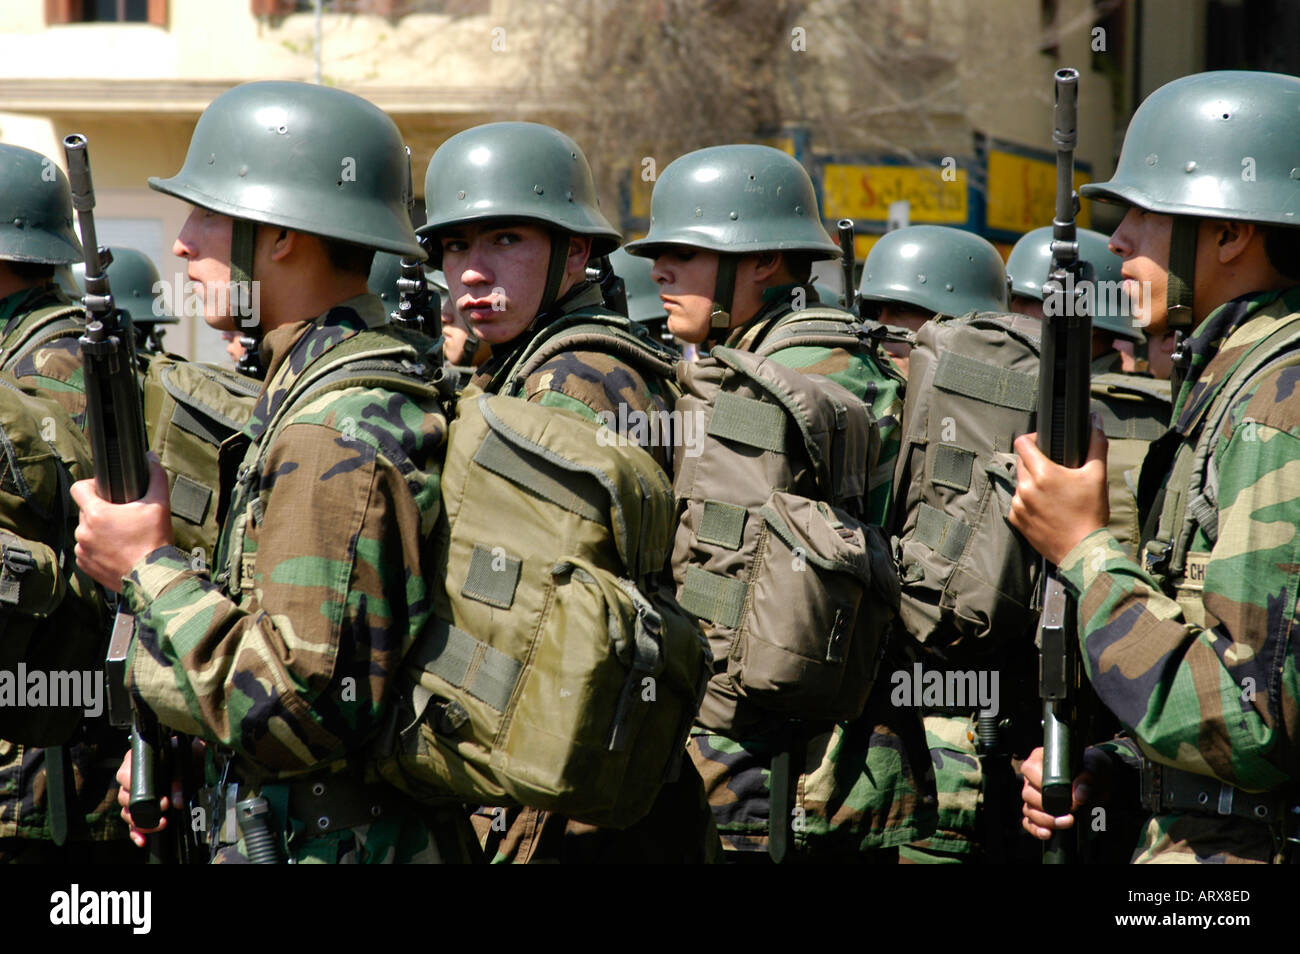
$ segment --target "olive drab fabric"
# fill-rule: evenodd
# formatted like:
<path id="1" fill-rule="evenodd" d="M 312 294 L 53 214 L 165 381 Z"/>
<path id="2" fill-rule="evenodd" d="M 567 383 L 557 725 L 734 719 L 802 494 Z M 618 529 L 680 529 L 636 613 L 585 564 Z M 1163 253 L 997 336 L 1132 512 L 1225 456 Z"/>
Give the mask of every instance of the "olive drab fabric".
<path id="1" fill-rule="evenodd" d="M 824 346 L 838 333 L 841 347 L 856 349 L 861 343 L 845 326 L 845 313 L 814 308 L 791 313 L 788 329 L 779 324 L 756 354 L 719 346 L 701 361 L 678 365 L 678 380 L 684 391 L 677 408 L 705 432 L 700 446 L 679 445 L 675 460 L 675 491 L 682 511 L 673 551 L 673 569 L 681 604 L 707 622 L 716 666 L 697 722 L 706 728 L 738 737 L 769 713 L 809 720 L 852 720 L 859 715 L 871 688 L 897 596 L 897 580 L 882 532 L 864 522 L 870 475 L 880 451 L 880 435 L 868 404 L 827 377 L 801 373 L 770 360 L 782 348 L 808 343 L 815 327 Z"/>
<path id="2" fill-rule="evenodd" d="M 600 211 L 590 168 L 583 152 L 569 136 L 548 126 L 525 122 L 506 122 L 481 125 L 452 136 L 437 149 L 427 169 L 425 183 L 426 223 L 417 230 L 421 235 L 433 235 L 450 226 L 488 220 L 528 220 L 571 234 L 592 237 L 592 258 L 607 254 L 619 246 L 622 237 Z M 435 266 L 441 259 L 441 249 L 435 241 L 431 256 Z"/>
<path id="3" fill-rule="evenodd" d="M 873 246 L 864 264 L 859 289 L 860 298 L 869 302 L 900 302 L 942 315 L 963 315 L 973 311 L 1005 311 L 1007 304 L 1006 275 L 1001 256 L 988 241 L 972 233 L 949 227 L 918 225 L 887 232 Z"/>
<path id="4" fill-rule="evenodd" d="M 1164 434 L 1168 427 L 1171 407 L 1170 382 L 1141 375 L 1112 371 L 1091 377 L 1092 411 L 1100 417 L 1103 431 L 1108 439 L 1107 462 L 1110 516 L 1108 528 L 1134 559 L 1140 551 L 1141 523 L 1136 500 L 1138 475 L 1150 444 Z"/>
<path id="5" fill-rule="evenodd" d="M 0 738 L 28 745 L 52 746 L 68 741 L 83 718 L 82 705 L 54 705 L 53 685 L 40 690 L 43 698 L 18 700 L 14 693 L 26 695 L 35 688 L 19 678 L 21 665 L 31 672 L 97 674 L 102 667 L 105 616 L 96 585 L 76 569 L 73 553 L 76 513 L 68 492 L 71 482 L 91 476 L 90 450 L 84 437 L 58 404 L 36 393 L 23 391 L 11 378 L 0 378 L 0 633 L 0 670 L 7 678 L 0 685 Z"/>
<path id="6" fill-rule="evenodd" d="M 890 529 L 897 538 L 902 592 L 899 620 L 911 635 L 955 665 L 967 654 L 986 654 L 1031 632 L 1037 615 L 1032 609 L 1041 559 L 1006 521 L 1015 487 L 1014 438 L 1035 429 L 1040 322 L 1026 316 L 1001 313 L 977 313 L 955 318 L 940 316 L 924 324 L 915 336 L 903 419 L 904 431 L 895 478 L 895 508 Z"/>
<path id="7" fill-rule="evenodd" d="M 527 805 L 607 827 L 624 828 L 648 813 L 663 783 L 676 777 L 685 740 L 707 677 L 709 647 L 697 622 L 678 606 L 663 574 L 675 525 L 672 489 L 665 473 L 643 449 L 579 415 L 514 399 L 509 385 L 492 395 L 471 384 L 461 395 L 450 431 L 442 484 L 445 517 L 439 520 L 434 539 L 435 562 L 447 585 L 435 595 L 436 618 L 407 661 L 411 690 L 399 708 L 392 756 L 379 765 L 386 780 L 420 798 L 458 796 L 490 805 Z M 636 334 L 618 334 L 627 320 L 580 314 L 544 329 L 505 376 L 519 383 L 556 355 L 570 349 L 612 352 L 659 374 L 669 371 L 661 353 Z"/>
<path id="8" fill-rule="evenodd" d="M 174 543 L 180 549 L 190 553 L 196 565 L 209 566 L 214 557 L 218 532 L 219 472 L 218 459 L 221 444 L 246 426 L 262 388 L 262 382 L 226 367 L 188 361 L 166 354 L 150 357 L 143 379 L 144 406 L 149 448 L 157 454 L 168 476 Z"/>
<path id="9" fill-rule="evenodd" d="M 413 234 L 407 209 L 411 197 L 409 161 L 397 127 L 380 108 L 347 92 L 320 85 L 274 81 L 246 83 L 232 88 L 213 101 L 199 116 L 182 169 L 171 178 L 149 177 L 149 187 L 197 206 L 255 223 L 279 226 L 378 250 L 413 256 L 423 261 L 426 256 Z"/>

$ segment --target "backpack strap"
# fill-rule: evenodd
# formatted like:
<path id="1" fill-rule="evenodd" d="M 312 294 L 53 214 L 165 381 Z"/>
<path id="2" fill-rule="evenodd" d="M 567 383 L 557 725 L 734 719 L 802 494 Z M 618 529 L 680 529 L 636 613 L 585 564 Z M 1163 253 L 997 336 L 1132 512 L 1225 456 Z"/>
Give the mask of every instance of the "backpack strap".
<path id="1" fill-rule="evenodd" d="M 1190 453 L 1183 444 L 1176 454 L 1159 525 L 1159 535 L 1148 544 L 1156 557 L 1147 568 L 1159 572 L 1182 574 L 1191 542 L 1198 526 L 1212 547 L 1218 541 L 1218 472 L 1213 466 L 1213 452 L 1219 431 L 1237 396 L 1264 376 L 1284 367 L 1300 364 L 1300 317 L 1285 324 L 1248 352 L 1216 391 L 1214 400 L 1206 401 L 1190 418 L 1182 421 L 1186 434 L 1199 427 L 1196 445 Z"/>
<path id="2" fill-rule="evenodd" d="M 517 396 L 528 377 L 559 354 L 576 351 L 591 351 L 605 354 L 624 360 L 638 370 L 669 381 L 673 381 L 676 356 L 666 348 L 651 339 L 641 326 L 635 326 L 621 316 L 596 312 L 576 312 L 546 326 L 530 343 L 506 377 L 507 385 L 503 392 Z"/>
<path id="3" fill-rule="evenodd" d="M 790 347 L 813 346 L 840 348 L 850 351 L 859 350 L 869 339 L 869 323 L 859 321 L 851 313 L 827 307 L 811 307 L 790 312 L 779 320 L 763 340 L 756 353 L 763 356 L 768 356 Z"/>
<path id="4" fill-rule="evenodd" d="M 60 338 L 81 335 L 84 331 L 84 311 L 80 305 L 68 304 L 54 306 L 32 312 L 20 325 L 14 340 L 7 350 L 7 356 L 0 354 L 0 370 L 11 370 L 28 354 Z"/>

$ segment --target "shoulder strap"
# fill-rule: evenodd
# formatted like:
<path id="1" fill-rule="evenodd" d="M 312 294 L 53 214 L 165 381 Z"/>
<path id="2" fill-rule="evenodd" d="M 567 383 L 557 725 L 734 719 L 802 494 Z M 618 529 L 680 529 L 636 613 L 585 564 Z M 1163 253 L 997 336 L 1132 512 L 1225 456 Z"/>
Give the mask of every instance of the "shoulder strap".
<path id="1" fill-rule="evenodd" d="M 54 305 L 32 312 L 19 325 L 19 331 L 8 353 L 0 364 L 0 370 L 11 370 L 24 357 L 33 351 L 59 338 L 82 334 L 85 325 L 78 317 L 85 315 L 80 305 Z"/>
<path id="2" fill-rule="evenodd" d="M 1174 481 L 1186 474 L 1186 488 L 1174 502 L 1171 522 L 1161 521 L 1161 527 L 1177 528 L 1170 559 L 1170 570 L 1181 572 L 1195 530 L 1199 527 L 1212 546 L 1218 541 L 1218 476 L 1212 465 L 1213 449 L 1223 422 L 1238 396 L 1260 378 L 1281 368 L 1300 363 L 1300 316 L 1276 331 L 1249 352 L 1232 372 L 1211 401 L 1198 414 L 1200 429 L 1193 454 L 1182 451 L 1175 458 Z"/>
<path id="3" fill-rule="evenodd" d="M 827 307 L 812 307 L 793 311 L 782 317 L 763 340 L 756 353 L 766 357 L 786 348 L 804 346 L 817 346 L 855 350 L 863 346 L 869 334 L 869 328 L 849 312 Z"/>
<path id="4" fill-rule="evenodd" d="M 530 343 L 507 376 L 509 393 L 514 393 L 522 387 L 528 376 L 559 354 L 574 351 L 592 351 L 614 356 L 651 375 L 669 380 L 673 380 L 676 357 L 669 351 L 652 340 L 621 316 L 579 312 L 568 315 L 543 329 Z"/>

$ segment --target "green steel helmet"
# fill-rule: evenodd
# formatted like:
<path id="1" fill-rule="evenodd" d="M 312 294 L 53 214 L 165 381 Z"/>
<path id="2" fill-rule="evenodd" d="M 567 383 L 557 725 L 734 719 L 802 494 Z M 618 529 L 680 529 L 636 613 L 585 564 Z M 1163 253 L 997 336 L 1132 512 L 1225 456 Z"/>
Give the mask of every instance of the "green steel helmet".
<path id="1" fill-rule="evenodd" d="M 386 252 L 377 252 L 374 257 L 368 279 L 368 286 L 371 292 L 383 301 L 388 312 L 397 308 L 399 299 L 397 284 L 400 274 L 400 264 L 402 256 Z"/>
<path id="2" fill-rule="evenodd" d="M 1109 238 L 1101 233 L 1081 228 L 1076 230 L 1080 259 L 1092 265 L 1097 283 L 1095 287 L 1093 319 L 1093 326 L 1137 342 L 1145 337 L 1133 326 L 1122 287 L 1121 258 L 1109 249 Z M 1049 226 L 1029 231 L 1015 244 L 1005 265 L 1012 294 L 1042 301 L 1044 294 L 1041 286 L 1050 272 L 1053 229 Z"/>
<path id="3" fill-rule="evenodd" d="M 150 258 L 138 250 L 114 245 L 110 250 L 112 257 L 107 273 L 115 305 L 127 313 L 133 324 L 176 324 L 180 320 L 173 315 L 162 312 L 163 295 L 159 294 L 162 285 L 158 270 Z M 75 295 L 79 296 L 85 293 L 84 262 L 77 262 L 72 267 L 72 276 L 76 286 Z"/>
<path id="4" fill-rule="evenodd" d="M 1001 257 L 992 244 L 973 233 L 949 227 L 918 225 L 887 232 L 873 245 L 864 265 L 859 291 L 864 300 L 883 302 L 900 302 L 941 314 L 960 315 L 973 311 L 1005 311 L 1007 307 L 1006 273 Z"/>
<path id="5" fill-rule="evenodd" d="M 449 226 L 492 220 L 530 220 L 550 229 L 592 238 L 592 259 L 609 253 L 621 244 L 621 235 L 601 212 L 590 167 L 584 153 L 572 138 L 549 126 L 527 122 L 501 122 L 477 126 L 452 136 L 436 150 L 427 168 L 425 183 L 426 223 L 418 230 L 421 235 L 433 236 Z M 432 256 L 437 260 L 441 254 L 435 246 Z"/>
<path id="6" fill-rule="evenodd" d="M 411 225 L 407 208 L 412 196 L 409 158 L 396 125 L 382 110 L 356 95 L 328 87 L 296 82 L 256 82 L 239 85 L 218 96 L 198 118 L 182 170 L 171 178 L 149 178 L 150 187 L 190 203 L 238 219 L 300 231 L 377 250 L 425 258 Z"/>
<path id="7" fill-rule="evenodd" d="M 652 262 L 642 257 L 634 257 L 624 250 L 620 249 L 610 254 L 610 263 L 615 273 L 624 283 L 628 309 L 628 316 L 632 321 L 642 322 L 663 320 L 667 318 L 667 313 L 659 294 L 658 284 L 651 279 Z"/>
<path id="8" fill-rule="evenodd" d="M 1196 74 L 1171 81 L 1147 96 L 1130 120 L 1114 175 L 1108 181 L 1081 186 L 1082 197 L 1126 204 L 1168 215 L 1235 219 L 1286 226 L 1300 225 L 1300 78 L 1274 73 L 1242 71 L 1220 71 Z"/>
<path id="9" fill-rule="evenodd" d="M 812 181 L 803 166 L 786 152 L 763 145 L 741 144 L 705 148 L 681 156 L 666 167 L 657 180 L 652 194 L 650 231 L 645 237 L 626 246 L 633 255 L 654 257 L 663 245 L 684 245 L 721 253 L 743 254 L 766 251 L 807 251 L 814 259 L 838 258 L 841 252 L 823 227 Z"/>
<path id="10" fill-rule="evenodd" d="M 14 145 L 0 144 L 0 259 L 37 264 L 63 265 L 82 260 L 82 249 L 73 228 L 73 211 L 69 184 L 65 173 L 49 158 L 38 152 Z"/>

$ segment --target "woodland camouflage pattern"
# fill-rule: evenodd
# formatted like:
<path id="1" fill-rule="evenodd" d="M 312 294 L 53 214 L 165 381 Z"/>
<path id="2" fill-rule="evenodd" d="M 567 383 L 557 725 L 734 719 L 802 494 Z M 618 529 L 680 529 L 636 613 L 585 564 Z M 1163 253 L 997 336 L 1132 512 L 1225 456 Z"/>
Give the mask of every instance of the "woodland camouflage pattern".
<path id="1" fill-rule="evenodd" d="M 819 731 L 806 746 L 804 772 L 798 784 L 794 818 L 790 820 L 794 841 L 815 857 L 852 857 L 902 845 L 932 833 L 935 822 L 934 782 L 915 712 L 888 706 L 888 679 L 879 681 L 860 719 Z M 704 781 L 725 849 L 758 853 L 767 850 L 771 760 L 775 743 L 767 738 L 735 741 L 696 727 L 688 747 Z M 881 430 L 882 446 L 877 473 L 871 479 L 870 512 L 862 519 L 881 524 L 890 504 L 893 471 L 900 441 L 899 424 L 903 405 L 901 379 L 864 356 L 824 347 L 791 347 L 774 353 L 772 360 L 804 372 L 825 375 L 868 402 Z M 765 305 L 749 323 L 734 330 L 724 345 L 753 351 L 783 317 L 790 314 L 795 288 L 804 288 L 805 301 L 817 302 L 816 292 L 807 285 L 775 287 L 764 292 Z M 897 668 L 888 656 L 881 664 L 882 673 Z"/>
<path id="2" fill-rule="evenodd" d="M 432 612 L 423 546 L 440 508 L 439 469 L 447 423 L 437 403 L 383 390 L 356 387 L 325 392 L 298 405 L 277 429 L 253 496 L 235 488 L 214 562 L 216 580 L 191 567 L 190 555 L 169 546 L 152 552 L 124 581 L 123 593 L 140 624 L 132 649 L 130 685 L 166 725 L 232 749 L 241 775 L 258 780 L 327 767 L 362 749 L 383 721 L 401 660 Z M 223 448 L 224 485 L 249 446 L 262 447 L 268 425 L 311 363 L 337 345 L 386 321 L 380 300 L 367 294 L 337 306 L 316 320 L 291 323 L 264 336 L 268 385 L 242 434 Z M 414 806 L 407 817 L 394 813 L 373 825 L 290 842 L 291 855 L 299 860 L 417 861 L 438 858 L 431 822 Z M 237 531 L 243 530 L 243 560 L 232 566 Z M 400 344 L 393 331 L 366 332 Z"/>
<path id="3" fill-rule="evenodd" d="M 47 309 L 66 308 L 72 303 L 55 284 L 48 284 L 17 292 L 0 301 L 0 367 L 13 374 L 23 385 L 39 389 L 55 399 L 84 431 L 85 424 L 85 399 L 78 333 L 67 333 L 28 353 L 11 366 L 6 358 L 10 342 L 16 342 L 31 322 Z"/>
<path id="4" fill-rule="evenodd" d="M 489 862 L 499 864 L 548 860 L 566 862 L 660 862 L 693 863 L 713 861 L 720 847 L 698 776 L 688 759 L 684 759 L 679 780 L 665 785 L 647 817 L 625 831 L 602 829 L 549 812 L 528 808 L 481 808 L 471 819 Z M 667 381 L 646 377 L 618 358 L 598 352 L 576 351 L 559 353 L 526 378 L 520 396 L 527 401 L 576 413 L 599 424 L 601 411 L 614 413 L 616 426 L 641 415 L 671 411 L 673 393 Z M 506 375 L 540 328 L 521 335 L 507 348 L 495 350 L 492 358 L 479 369 L 470 383 L 491 393 L 503 393 Z M 582 312 L 607 313 L 599 287 L 590 283 L 577 286 L 556 308 L 557 317 Z M 672 447 L 648 445 L 645 449 L 670 473 Z M 621 406 L 628 408 L 626 416 L 618 412 Z"/>
<path id="5" fill-rule="evenodd" d="M 1219 474 L 1219 540 L 1212 548 L 1198 528 L 1191 550 L 1213 551 L 1205 573 L 1203 603 L 1209 626 L 1188 624 L 1179 603 L 1162 593 L 1158 582 L 1128 556 L 1106 529 L 1089 534 L 1061 563 L 1062 574 L 1080 598 L 1081 649 L 1088 676 L 1099 697 L 1156 761 L 1223 780 L 1248 791 L 1277 791 L 1297 778 L 1297 749 L 1291 734 L 1300 722 L 1300 680 L 1296 661 L 1297 587 L 1300 583 L 1300 501 L 1295 494 L 1300 465 L 1300 366 L 1271 371 L 1241 395 L 1216 395 L 1216 389 L 1251 346 L 1284 321 L 1300 321 L 1300 288 L 1242 298 L 1219 308 L 1203 322 L 1190 341 L 1192 362 L 1173 411 L 1179 433 L 1200 400 L 1231 400 L 1231 408 L 1214 444 L 1213 463 Z M 1229 817 L 1172 813 L 1152 817 L 1134 856 L 1138 861 L 1270 861 L 1275 849 L 1266 827 Z"/>

